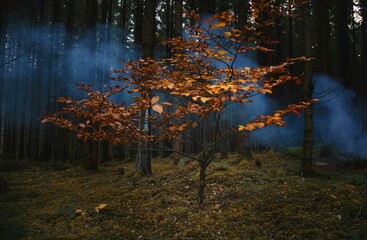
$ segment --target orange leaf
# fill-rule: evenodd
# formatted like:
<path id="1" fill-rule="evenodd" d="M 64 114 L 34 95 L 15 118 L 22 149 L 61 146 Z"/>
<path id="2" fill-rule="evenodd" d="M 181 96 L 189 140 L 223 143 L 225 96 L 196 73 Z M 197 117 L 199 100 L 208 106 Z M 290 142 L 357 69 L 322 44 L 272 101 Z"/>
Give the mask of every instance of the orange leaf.
<path id="1" fill-rule="evenodd" d="M 162 113 L 163 112 L 163 108 L 161 104 L 156 104 L 152 106 L 152 108 L 155 112 Z"/>
<path id="2" fill-rule="evenodd" d="M 226 23 L 224 22 L 219 22 L 217 23 L 210 27 L 212 28 L 210 29 L 221 28 L 225 27 Z"/>
<path id="3" fill-rule="evenodd" d="M 174 87 L 174 83 L 170 82 L 169 82 L 167 87 L 170 89 L 173 89 Z"/>
<path id="4" fill-rule="evenodd" d="M 115 113 L 113 115 L 112 113 L 112 117 L 116 120 L 122 119 L 121 118 L 121 114 Z"/>
<path id="5" fill-rule="evenodd" d="M 225 37 L 228 38 L 232 36 L 232 33 L 230 32 L 224 32 Z"/>
<path id="6" fill-rule="evenodd" d="M 178 131 L 182 131 L 185 130 L 186 125 L 184 124 L 178 127 Z"/>
<path id="7" fill-rule="evenodd" d="M 158 102 L 160 98 L 159 96 L 155 96 L 151 99 L 151 103 L 152 105 Z"/>
<path id="8" fill-rule="evenodd" d="M 67 97 L 60 97 L 56 99 L 57 102 L 61 102 L 70 103 L 71 101 L 71 99 Z"/>
<path id="9" fill-rule="evenodd" d="M 228 52 L 224 50 L 220 50 L 217 52 L 221 55 L 226 55 L 227 53 Z"/>
<path id="10" fill-rule="evenodd" d="M 196 101 L 198 100 L 199 96 L 196 96 L 192 97 L 193 100 Z"/>
<path id="11" fill-rule="evenodd" d="M 100 204 L 99 206 L 95 207 L 96 214 L 97 213 L 99 213 L 101 209 L 103 209 L 108 205 L 106 204 Z"/>
<path id="12" fill-rule="evenodd" d="M 210 98 L 202 97 L 199 99 L 204 103 L 210 100 Z"/>
<path id="13" fill-rule="evenodd" d="M 102 209 L 106 207 L 108 205 L 103 203 L 99 205 L 98 208 L 101 209 Z"/>
<path id="14" fill-rule="evenodd" d="M 252 124 L 248 124 L 245 128 L 246 130 L 251 131 L 255 130 L 257 128 Z"/>

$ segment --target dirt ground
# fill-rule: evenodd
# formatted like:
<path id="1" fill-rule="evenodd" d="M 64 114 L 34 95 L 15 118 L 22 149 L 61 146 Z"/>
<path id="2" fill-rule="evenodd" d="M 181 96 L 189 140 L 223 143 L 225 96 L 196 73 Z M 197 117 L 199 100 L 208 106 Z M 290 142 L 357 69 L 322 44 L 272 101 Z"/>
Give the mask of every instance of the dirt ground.
<path id="1" fill-rule="evenodd" d="M 27 164 L 6 160 L 0 162 L 0 179 L 6 179 L 9 190 L 0 193 L 0 239 L 159 239 L 310 239 L 367 239 L 367 169 L 345 169 L 329 166 L 315 166 L 316 174 L 309 178 L 300 177 L 298 173 L 300 155 L 297 149 L 281 153 L 270 152 L 254 154 L 255 158 L 262 163 L 260 168 L 253 162 L 237 162 L 235 153 L 230 154 L 228 160 L 215 160 L 208 170 L 206 194 L 206 203 L 202 206 L 197 206 L 198 166 L 195 162 L 180 161 L 175 167 L 170 159 L 154 159 L 153 164 L 154 175 L 150 177 L 142 177 L 134 173 L 134 163 L 115 160 L 101 164 L 99 172 L 89 173 L 70 163 Z"/>

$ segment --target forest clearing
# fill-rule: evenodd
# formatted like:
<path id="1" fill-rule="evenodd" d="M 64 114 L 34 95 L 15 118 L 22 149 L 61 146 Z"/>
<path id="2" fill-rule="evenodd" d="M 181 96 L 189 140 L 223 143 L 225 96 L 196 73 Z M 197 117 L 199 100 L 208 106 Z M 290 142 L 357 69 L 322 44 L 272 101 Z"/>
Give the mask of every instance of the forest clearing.
<path id="1" fill-rule="evenodd" d="M 0 239 L 311 239 L 367 239 L 367 173 L 366 166 L 355 169 L 352 164 L 344 167 L 327 165 L 315 166 L 315 176 L 308 178 L 299 177 L 299 159 L 301 155 L 301 149 L 293 148 L 281 153 L 276 153 L 272 151 L 254 154 L 255 159 L 261 161 L 261 168 L 252 161 L 236 162 L 237 153 L 230 153 L 228 160 L 215 160 L 209 168 L 206 192 L 207 198 L 205 205 L 197 205 L 198 166 L 196 162 L 186 162 L 182 160 L 175 166 L 170 158 L 153 160 L 154 175 L 150 177 L 140 177 L 134 169 L 134 163 L 115 160 L 102 163 L 98 172 L 92 173 L 70 164 L 43 165 L 23 167 L 20 163 L 16 166 L 9 161 L 1 160 L 1 168 L 8 170 L 1 173 L 0 177 L 7 180 L 9 189 L 0 194 L 1 209 L 0 230 Z"/>

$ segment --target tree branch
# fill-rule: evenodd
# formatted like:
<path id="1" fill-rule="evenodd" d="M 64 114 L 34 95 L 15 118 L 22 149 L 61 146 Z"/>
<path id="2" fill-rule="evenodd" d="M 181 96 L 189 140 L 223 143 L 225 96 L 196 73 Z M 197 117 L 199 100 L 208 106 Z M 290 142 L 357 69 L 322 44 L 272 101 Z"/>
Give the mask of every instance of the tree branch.
<path id="1" fill-rule="evenodd" d="M 31 50 L 31 49 L 40 44 L 41 43 L 37 43 L 33 45 L 24 51 L 24 52 L 10 60 L 6 62 L 1 64 L 0 67 L 0 68 L 3 67 L 8 64 L 15 61 L 19 58 L 21 57 Z"/>

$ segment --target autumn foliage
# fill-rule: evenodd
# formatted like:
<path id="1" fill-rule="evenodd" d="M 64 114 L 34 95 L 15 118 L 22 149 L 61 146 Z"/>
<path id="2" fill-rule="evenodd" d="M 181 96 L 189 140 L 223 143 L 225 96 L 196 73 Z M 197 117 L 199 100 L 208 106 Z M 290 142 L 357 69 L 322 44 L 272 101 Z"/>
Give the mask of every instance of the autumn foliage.
<path id="1" fill-rule="evenodd" d="M 207 118 L 212 120 L 219 126 L 220 115 L 225 107 L 231 104 L 247 104 L 253 102 L 252 97 L 258 94 L 271 94 L 276 86 L 292 81 L 299 83 L 299 79 L 289 74 L 288 67 L 295 62 L 309 60 L 304 58 L 289 59 L 285 62 L 275 66 L 260 66 L 255 68 L 239 65 L 239 57 L 255 51 L 268 52 L 273 50 L 259 45 L 261 36 L 256 27 L 256 23 L 253 27 L 246 26 L 242 29 L 235 29 L 235 19 L 230 12 L 224 12 L 209 18 L 200 18 L 196 13 L 185 13 L 196 23 L 187 27 L 185 36 L 169 40 L 163 43 L 170 46 L 173 52 L 172 57 L 160 60 L 148 59 L 140 59 L 125 63 L 123 68 L 115 70 L 120 76 L 115 79 L 118 83 L 113 87 L 107 87 L 99 91 L 93 89 L 93 85 L 78 84 L 78 88 L 86 92 L 87 98 L 80 100 L 76 100 L 66 97 L 61 97 L 56 100 L 66 104 L 59 113 L 46 114 L 42 121 L 51 122 L 60 127 L 68 129 L 76 133 L 77 137 L 83 140 L 108 141 L 114 144 L 124 144 L 130 142 L 150 142 L 154 144 L 164 139 L 177 139 L 183 135 L 190 138 L 187 129 L 196 127 L 199 119 Z M 205 177 L 205 169 L 214 158 L 214 151 L 218 143 L 225 138 L 242 131 L 251 131 L 271 125 L 284 126 L 283 116 L 292 113 L 299 114 L 302 109 L 312 104 L 301 101 L 276 111 L 272 115 L 259 116 L 249 122 L 243 121 L 234 129 L 229 129 L 224 132 L 218 127 L 211 143 L 207 146 L 202 146 L 203 153 L 195 157 L 204 173 L 201 177 Z M 118 101 L 115 95 L 129 94 L 132 100 L 130 104 Z M 141 113 L 149 124 L 149 129 L 139 124 Z"/>

